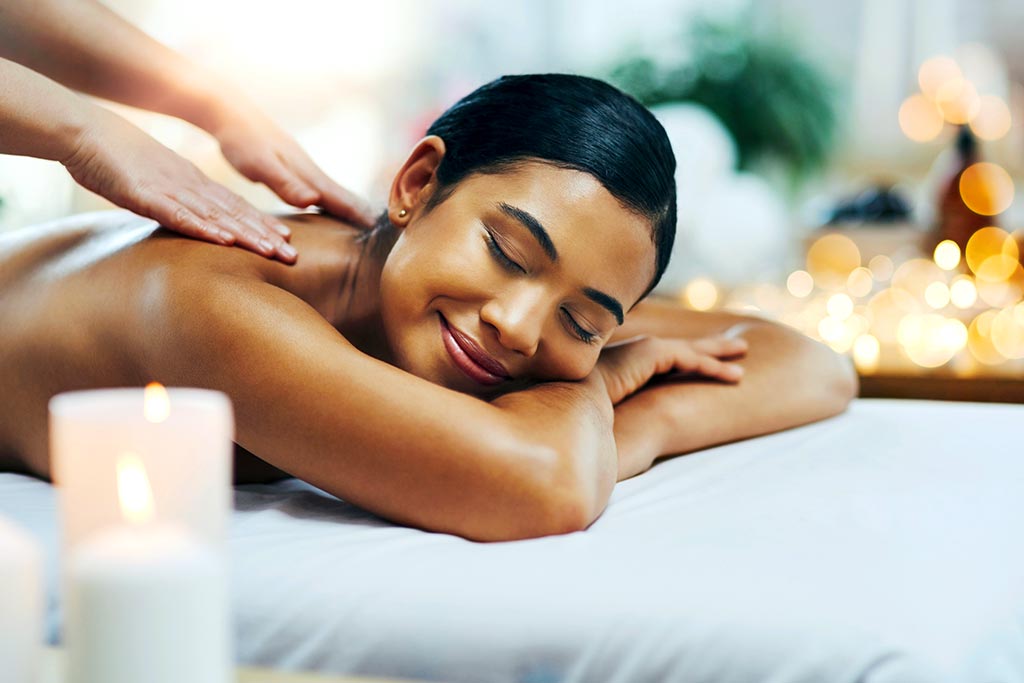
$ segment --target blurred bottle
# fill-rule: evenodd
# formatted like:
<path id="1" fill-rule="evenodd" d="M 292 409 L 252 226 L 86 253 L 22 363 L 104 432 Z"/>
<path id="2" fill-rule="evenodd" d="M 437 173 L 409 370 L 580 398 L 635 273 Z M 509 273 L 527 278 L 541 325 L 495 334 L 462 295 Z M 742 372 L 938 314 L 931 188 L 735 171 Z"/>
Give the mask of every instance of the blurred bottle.
<path id="1" fill-rule="evenodd" d="M 934 227 L 929 237 L 929 243 L 925 245 L 929 254 L 939 242 L 949 239 L 955 242 L 964 254 L 969 239 L 977 230 L 993 224 L 993 218 L 976 213 L 968 207 L 961 196 L 960 185 L 961 176 L 968 167 L 980 160 L 977 140 L 968 125 L 960 125 L 951 162 L 940 180 Z"/>

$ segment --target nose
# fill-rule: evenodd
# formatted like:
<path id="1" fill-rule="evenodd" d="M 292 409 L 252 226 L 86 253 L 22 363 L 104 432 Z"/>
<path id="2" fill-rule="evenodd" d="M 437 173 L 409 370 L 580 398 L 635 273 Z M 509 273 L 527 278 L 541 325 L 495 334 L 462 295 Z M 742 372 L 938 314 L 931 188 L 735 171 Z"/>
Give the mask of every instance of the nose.
<path id="1" fill-rule="evenodd" d="M 502 345 L 527 357 L 532 357 L 537 350 L 543 326 L 545 304 L 543 294 L 538 288 L 523 286 L 492 298 L 486 302 L 480 311 L 481 320 L 494 328 Z"/>

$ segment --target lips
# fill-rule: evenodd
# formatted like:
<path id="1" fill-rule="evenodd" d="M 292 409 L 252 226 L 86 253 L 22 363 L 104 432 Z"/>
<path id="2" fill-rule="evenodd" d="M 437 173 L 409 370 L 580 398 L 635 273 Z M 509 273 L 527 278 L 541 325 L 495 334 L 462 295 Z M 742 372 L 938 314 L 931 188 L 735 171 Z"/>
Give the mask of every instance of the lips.
<path id="1" fill-rule="evenodd" d="M 458 330 L 450 326 L 442 315 L 440 317 L 442 338 L 446 349 L 454 362 L 462 371 L 480 384 L 494 385 L 509 379 L 509 375 L 502 365 L 483 351 L 474 341 Z"/>

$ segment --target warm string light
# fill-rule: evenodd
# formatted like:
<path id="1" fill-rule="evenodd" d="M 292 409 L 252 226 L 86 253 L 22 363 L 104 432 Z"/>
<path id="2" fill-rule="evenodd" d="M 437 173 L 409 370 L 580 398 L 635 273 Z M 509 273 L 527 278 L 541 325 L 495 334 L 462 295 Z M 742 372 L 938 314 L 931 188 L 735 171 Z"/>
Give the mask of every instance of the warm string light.
<path id="1" fill-rule="evenodd" d="M 979 138 L 991 141 L 1003 138 L 1011 130 L 1012 122 L 1010 110 L 1005 101 L 993 94 L 980 94 L 975 84 L 964 73 L 957 61 L 950 57 L 941 55 L 924 60 L 918 71 L 918 83 L 920 91 L 909 95 L 900 106 L 897 116 L 901 130 L 911 141 L 923 143 L 935 140 L 942 131 L 946 123 L 957 125 L 968 124 Z"/>
<path id="2" fill-rule="evenodd" d="M 696 310 L 705 311 L 714 307 L 718 300 L 719 296 L 717 288 L 708 278 L 697 278 L 688 284 L 684 291 L 684 302 L 690 307 Z"/>
<path id="3" fill-rule="evenodd" d="M 922 368 L 935 368 L 952 363 L 957 357 L 968 356 L 988 366 L 1024 359 L 1024 268 L 1020 266 L 1017 236 L 992 226 L 975 232 L 963 252 L 953 241 L 940 242 L 930 258 L 910 258 L 894 263 L 890 256 L 876 255 L 862 266 L 859 248 L 847 237 L 834 233 L 819 237 L 808 249 L 805 268 L 792 271 L 782 286 L 765 284 L 727 289 L 702 276 L 686 285 L 680 297 L 688 306 L 702 311 L 722 307 L 741 312 L 754 311 L 792 326 L 852 358 L 859 371 L 873 374 L 893 352 Z"/>

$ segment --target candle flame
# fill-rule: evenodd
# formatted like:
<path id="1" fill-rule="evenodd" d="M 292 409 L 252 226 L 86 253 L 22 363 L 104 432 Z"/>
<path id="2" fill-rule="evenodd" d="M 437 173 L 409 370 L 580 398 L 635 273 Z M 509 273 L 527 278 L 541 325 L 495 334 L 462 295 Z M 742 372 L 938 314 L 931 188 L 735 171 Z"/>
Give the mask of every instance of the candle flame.
<path id="1" fill-rule="evenodd" d="M 146 420 L 152 423 L 160 423 L 164 421 L 168 418 L 170 411 L 169 397 L 167 391 L 164 386 L 157 382 L 152 382 L 145 387 L 144 394 L 144 413 Z"/>
<path id="2" fill-rule="evenodd" d="M 117 463 L 117 482 L 119 499 L 122 516 L 131 523 L 139 524 L 147 522 L 153 515 L 153 499 L 150 484 L 143 464 L 139 456 L 133 453 L 127 452 L 120 457 Z"/>

